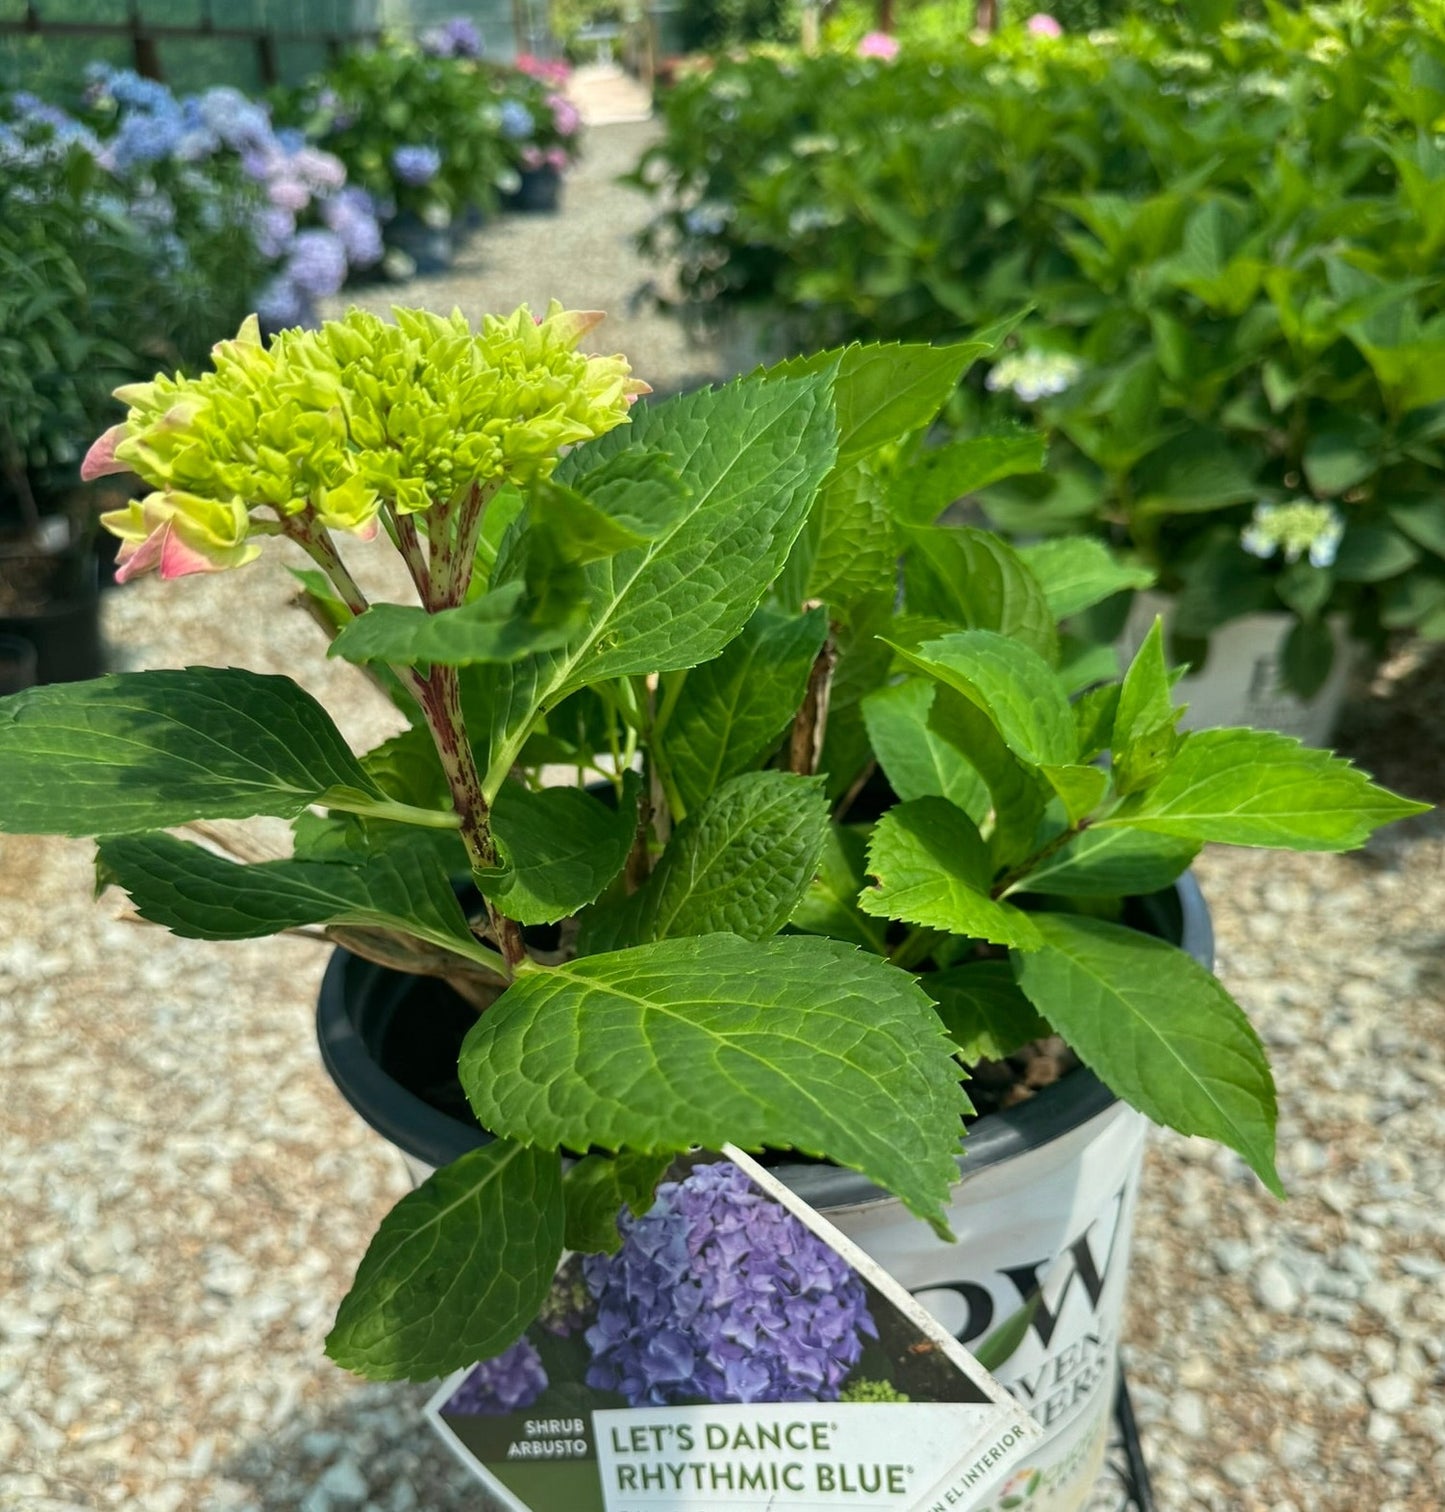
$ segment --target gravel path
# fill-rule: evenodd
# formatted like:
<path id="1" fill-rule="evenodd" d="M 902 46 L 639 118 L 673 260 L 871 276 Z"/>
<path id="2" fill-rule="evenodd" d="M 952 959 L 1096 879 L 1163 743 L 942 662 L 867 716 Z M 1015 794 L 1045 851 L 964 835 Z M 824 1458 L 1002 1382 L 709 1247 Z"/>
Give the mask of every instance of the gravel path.
<path id="1" fill-rule="evenodd" d="M 0 835 L 0 1174 L 8 1217 L 0 1244 L 0 1507 L 9 1512 L 252 1510 L 259 1512 L 462 1512 L 478 1495 L 420 1423 L 421 1388 L 361 1385 L 324 1361 L 320 1342 L 375 1223 L 407 1186 L 399 1161 L 342 1105 L 320 1069 L 310 1020 L 325 950 L 298 939 L 222 945 L 187 942 L 127 921 L 115 895 L 93 905 L 88 843 Z M 1282 1090 L 1282 1165 L 1295 1199 L 1279 1207 L 1231 1155 L 1168 1135 L 1152 1151 L 1137 1245 L 1128 1359 L 1163 1512 L 1438 1512 L 1445 1478 L 1445 1112 L 1445 824 L 1432 816 L 1386 836 L 1360 857 L 1310 858 L 1207 854 L 1200 869 L 1220 939 L 1220 969 L 1270 1042 Z M 346 666 L 318 658 L 311 624 L 295 610 L 279 552 L 246 571 L 164 587 L 148 579 L 107 598 L 107 628 L 120 666 L 228 663 L 294 673 L 339 713 L 348 739 L 367 744 L 391 729 L 391 712 Z M 469 314 L 557 293 L 570 304 L 618 308 L 645 273 L 626 241 L 642 210 L 609 180 L 633 159 L 651 127 L 627 124 L 597 131 L 562 216 L 492 226 L 455 274 L 408 288 L 407 301 L 458 304 Z M 1413 795 L 1445 799 L 1445 663 L 1404 658 L 1351 717 L 1350 748 Z M 608 330 L 658 388 L 679 386 L 708 367 L 669 324 L 624 310 Z M 356 567 L 374 579 L 379 563 L 361 552 Z"/>

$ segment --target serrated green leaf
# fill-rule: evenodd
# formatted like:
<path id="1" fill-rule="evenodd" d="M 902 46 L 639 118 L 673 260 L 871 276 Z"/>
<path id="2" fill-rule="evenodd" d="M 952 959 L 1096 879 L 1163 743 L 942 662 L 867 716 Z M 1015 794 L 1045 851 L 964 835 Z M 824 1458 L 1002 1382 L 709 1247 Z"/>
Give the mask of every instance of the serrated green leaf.
<path id="1" fill-rule="evenodd" d="M 904 568 L 907 604 L 911 613 L 936 617 L 971 630 L 993 631 L 1024 644 L 1049 664 L 1058 661 L 1058 636 L 1054 618 L 1041 585 L 1010 546 L 989 532 L 965 527 L 916 527 L 907 533 L 908 550 Z"/>
<path id="2" fill-rule="evenodd" d="M 1018 881 L 1012 891 L 1079 897 L 1127 897 L 1151 893 L 1171 885 L 1189 868 L 1201 848 L 1200 842 L 1126 829 L 1101 829 L 1090 827 Z"/>
<path id="3" fill-rule="evenodd" d="M 652 1207 L 656 1188 L 672 1159 L 672 1155 L 637 1154 L 625 1151 L 613 1156 L 590 1154 L 571 1166 L 563 1180 L 566 1214 L 565 1247 L 572 1252 L 614 1254 L 622 1243 L 617 1221 L 624 1207 L 640 1218 Z"/>
<path id="4" fill-rule="evenodd" d="M 988 960 L 920 975 L 920 983 L 933 999 L 941 1019 L 965 1065 L 984 1059 L 1001 1060 L 1028 1044 L 1053 1032 L 1021 989 L 1007 960 Z"/>
<path id="5" fill-rule="evenodd" d="M 1073 712 L 1052 668 L 1038 654 L 1021 643 L 989 630 L 970 630 L 927 642 L 916 652 L 894 646 L 904 660 L 964 696 L 990 718 L 1008 749 L 1030 766 L 1063 765 L 1073 762 L 1077 741 Z"/>
<path id="6" fill-rule="evenodd" d="M 880 955 L 887 954 L 886 925 L 868 916 L 858 907 L 858 897 L 865 884 L 868 830 L 864 827 L 830 824 L 816 873 L 793 912 L 790 922 L 795 929 L 848 942 Z"/>
<path id="7" fill-rule="evenodd" d="M 1042 435 L 1026 430 L 968 437 L 922 453 L 892 487 L 887 498 L 896 518 L 905 524 L 930 525 L 949 504 L 1007 477 L 1038 473 L 1044 466 L 1045 444 Z"/>
<path id="8" fill-rule="evenodd" d="M 984 779 L 993 800 L 993 822 L 990 845 L 996 867 L 1008 866 L 1028 853 L 1053 792 L 1045 780 L 1011 753 L 987 713 L 951 688 L 940 686 L 929 714 L 930 728 L 943 739 L 956 747 Z"/>
<path id="9" fill-rule="evenodd" d="M 1019 557 L 1042 586 L 1049 608 L 1056 619 L 1067 618 L 1122 591 L 1151 587 L 1156 575 L 1145 566 L 1119 561 L 1102 543 L 1089 537 L 1073 536 L 1059 538 L 1017 548 Z"/>
<path id="10" fill-rule="evenodd" d="M 1216 978 L 1181 950 L 1155 938 L 1096 919 L 1043 913 L 1034 918 L 1045 948 L 1014 958 L 1021 989 L 1086 1063 L 1116 1093 L 1151 1118 L 1185 1134 L 1213 1138 L 1240 1152 L 1275 1195 L 1284 1196 L 1274 1163 L 1276 1099 L 1266 1057 L 1252 1026 Z"/>
<path id="11" fill-rule="evenodd" d="M 1390 518 L 1410 539 L 1438 556 L 1445 557 L 1445 499 L 1436 498 L 1393 507 L 1389 511 Z"/>
<path id="12" fill-rule="evenodd" d="M 1040 771 L 1063 803 L 1069 823 L 1073 825 L 1093 811 L 1108 790 L 1110 779 L 1108 773 L 1096 766 L 1083 764 L 1041 766 Z"/>
<path id="13" fill-rule="evenodd" d="M 1380 826 L 1428 810 L 1429 805 L 1413 802 L 1376 785 L 1347 761 L 1301 745 L 1296 739 L 1270 732 L 1223 729 L 1194 732 L 1183 737 L 1176 755 L 1154 786 L 1127 799 L 1113 815 L 1099 821 L 1100 828 L 1125 826 L 1201 841 L 1311 851 L 1341 851 L 1357 848 Z"/>
<path id="14" fill-rule="evenodd" d="M 1420 560 L 1419 550 L 1404 536 L 1384 525 L 1352 525 L 1348 526 L 1332 566 L 1333 575 L 1342 582 L 1375 583 L 1406 571 Z"/>
<path id="15" fill-rule="evenodd" d="M 514 781 L 504 785 L 491 812 L 492 829 L 502 867 L 499 875 L 479 877 L 479 887 L 507 917 L 527 926 L 561 921 L 596 899 L 622 869 L 635 838 L 641 784 L 637 772 L 625 772 L 622 799 L 613 807 L 577 787 L 545 787 L 535 792 Z"/>
<path id="16" fill-rule="evenodd" d="M 898 547 L 890 512 L 885 504 L 880 483 L 871 470 L 861 463 L 835 471 L 821 490 L 814 508 L 810 562 L 803 599 L 828 604 L 835 614 L 877 594 L 892 591 L 896 582 Z"/>
<path id="17" fill-rule="evenodd" d="M 294 817 L 335 789 L 381 798 L 321 705 L 290 679 L 230 668 L 190 668 L 117 674 L 91 681 L 32 688 L 0 701 L 0 830 L 77 835 L 114 834 L 163 828 L 205 818 Z"/>
<path id="18" fill-rule="evenodd" d="M 1180 742 L 1176 727 L 1180 712 L 1173 707 L 1170 676 L 1164 652 L 1162 619 L 1157 616 L 1122 681 L 1112 729 L 1113 779 L 1117 792 L 1125 795 L 1147 786 L 1164 771 Z"/>
<path id="19" fill-rule="evenodd" d="M 909 1209 L 942 1230 L 942 1206 L 956 1177 L 962 1115 L 968 1108 L 950 1046 L 929 999 L 908 975 L 841 942 L 797 935 L 753 943 L 728 934 L 664 941 L 523 974 L 466 1036 L 459 1064 L 462 1083 L 482 1124 L 519 1140 L 548 1147 L 622 1149 L 658 1153 L 733 1143 L 746 1148 L 792 1148 L 854 1169 L 896 1193 Z"/>
<path id="20" fill-rule="evenodd" d="M 418 606 L 378 603 L 340 629 L 327 653 L 357 663 L 380 662 L 398 666 L 431 663 L 455 666 L 518 661 L 532 654 L 565 645 L 585 613 L 581 604 L 570 605 L 564 618 L 538 615 L 521 582 L 502 585 L 457 608 L 430 612 Z"/>
<path id="21" fill-rule="evenodd" d="M 825 373 L 836 365 L 835 389 L 838 421 L 838 462 L 841 467 L 871 455 L 881 447 L 930 424 L 953 393 L 969 365 L 989 348 L 986 343 L 970 342 L 941 347 L 918 343 L 861 344 L 787 360 L 768 371 L 781 377 Z"/>
<path id="22" fill-rule="evenodd" d="M 816 871 L 828 824 L 828 808 L 820 779 L 773 771 L 744 773 L 723 784 L 677 827 L 645 884 L 628 899 L 596 911 L 584 920 L 580 944 L 589 954 L 672 937 L 727 932 L 751 939 L 767 939 L 787 922 Z"/>
<path id="23" fill-rule="evenodd" d="M 976 824 L 982 823 L 992 805 L 988 787 L 981 776 L 956 747 L 928 723 L 937 692 L 937 685 L 928 679 L 916 678 L 875 691 L 862 701 L 862 710 L 872 748 L 896 796 L 905 801 L 928 796 L 943 797 L 969 815 Z"/>
<path id="24" fill-rule="evenodd" d="M 394 1207 L 375 1234 L 326 1342 L 326 1354 L 340 1366 L 373 1380 L 428 1380 L 502 1352 L 517 1340 L 543 1303 L 562 1253 L 565 1223 L 560 1160 L 555 1148 L 541 1150 L 495 1140 L 440 1169 Z"/>
<path id="25" fill-rule="evenodd" d="M 816 489 L 836 461 L 836 436 L 828 375 L 791 380 L 752 378 L 635 409 L 631 424 L 569 454 L 556 471 L 559 481 L 569 484 L 592 467 L 635 445 L 666 452 L 692 495 L 679 518 L 642 547 L 584 566 L 587 623 L 563 648 L 491 670 L 475 703 L 486 710 L 490 727 L 486 792 L 495 794 L 536 714 L 553 706 L 569 692 L 611 677 L 688 668 L 717 656 L 743 627 L 781 568 L 808 514 Z M 525 553 L 518 550 L 498 562 L 499 583 L 522 575 Z M 473 725 L 474 739 L 487 733 Z"/>
<path id="26" fill-rule="evenodd" d="M 1334 635 L 1328 623 L 1317 619 L 1297 619 L 1293 622 L 1280 650 L 1280 669 L 1284 685 L 1300 699 L 1308 701 L 1325 685 L 1334 664 L 1335 654 Z"/>
<path id="27" fill-rule="evenodd" d="M 248 940 L 307 925 L 351 925 L 395 929 L 494 967 L 499 958 L 472 935 L 449 879 L 438 837 L 391 826 L 390 842 L 359 850 L 353 845 L 337 847 L 331 860 L 291 859 L 240 865 L 193 844 L 162 833 L 104 838 L 98 844 L 98 878 L 125 888 L 143 917 L 188 938 Z"/>
<path id="28" fill-rule="evenodd" d="M 577 477 L 572 488 L 554 479 L 539 484 L 529 502 L 529 535 L 547 540 L 544 556 L 581 565 L 644 544 L 675 524 L 685 509 L 690 491 L 665 455 L 657 451 L 628 451 L 619 452 Z"/>
<path id="29" fill-rule="evenodd" d="M 1082 695 L 1073 706 L 1079 744 L 1076 759 L 1081 762 L 1091 761 L 1110 747 L 1120 691 L 1119 685 L 1115 684 L 1090 690 Z"/>
<path id="30" fill-rule="evenodd" d="M 968 816 L 942 798 L 924 798 L 894 806 L 875 825 L 868 848 L 868 872 L 877 878 L 880 886 L 863 891 L 858 904 L 868 914 L 944 930 L 953 934 L 1026 949 L 1036 948 L 1040 940 L 1031 918 L 1015 906 L 989 897 L 994 866 L 989 848 Z"/>
<path id="31" fill-rule="evenodd" d="M 1093 643 L 1066 634 L 1060 636 L 1060 660 L 1057 672 L 1061 687 L 1069 696 L 1102 682 L 1118 679 L 1120 670 L 1118 656 L 1111 644 Z"/>
<path id="32" fill-rule="evenodd" d="M 688 811 L 725 781 L 754 765 L 771 752 L 792 721 L 803 700 L 812 666 L 827 634 L 827 616 L 821 609 L 797 617 L 761 607 L 722 655 L 689 671 L 662 738 L 672 776 Z"/>

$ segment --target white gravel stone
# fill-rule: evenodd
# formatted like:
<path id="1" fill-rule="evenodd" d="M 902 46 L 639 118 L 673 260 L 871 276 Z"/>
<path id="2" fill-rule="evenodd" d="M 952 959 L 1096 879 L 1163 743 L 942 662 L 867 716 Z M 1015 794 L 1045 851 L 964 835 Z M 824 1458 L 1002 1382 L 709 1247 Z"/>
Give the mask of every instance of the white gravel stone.
<path id="1" fill-rule="evenodd" d="M 1302 1296 L 1302 1289 L 1297 1281 L 1284 1266 L 1274 1259 L 1269 1259 L 1258 1266 L 1253 1276 L 1252 1285 L 1253 1294 L 1258 1302 L 1272 1311 L 1282 1313 L 1292 1312 L 1299 1304 Z"/>
<path id="2" fill-rule="evenodd" d="M 1410 1377 L 1402 1373 L 1394 1373 L 1372 1380 L 1367 1387 L 1367 1394 L 1374 1407 L 1387 1414 L 1396 1414 L 1404 1410 L 1414 1399 L 1416 1390 L 1415 1384 Z"/>

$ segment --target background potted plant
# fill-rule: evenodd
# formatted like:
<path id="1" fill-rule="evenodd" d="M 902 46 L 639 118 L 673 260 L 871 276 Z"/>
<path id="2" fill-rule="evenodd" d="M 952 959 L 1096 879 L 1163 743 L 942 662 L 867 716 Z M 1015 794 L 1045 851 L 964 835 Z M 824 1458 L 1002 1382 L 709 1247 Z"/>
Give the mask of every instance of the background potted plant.
<path id="1" fill-rule="evenodd" d="M 95 515 L 101 501 L 96 486 L 82 486 L 78 468 L 90 433 L 116 413 L 110 390 L 160 363 L 200 360 L 218 330 L 236 319 L 256 288 L 244 280 L 246 239 L 235 234 L 248 224 L 253 205 L 231 185 L 204 179 L 172 184 L 159 175 L 140 182 L 108 166 L 108 149 L 84 123 L 21 92 L 0 98 L 0 445 L 0 630 L 34 642 L 41 681 L 91 677 L 100 670 Z M 242 269 L 242 281 L 232 285 L 219 273 L 221 243 L 225 243 L 228 274 Z"/>
<path id="2" fill-rule="evenodd" d="M 968 1306 L 951 1324 L 1011 1370 L 1061 1344 L 1066 1291 L 1117 1312 L 1143 1117 L 1226 1142 L 1274 1189 L 1274 1093 L 1260 1040 L 1218 981 L 1170 936 L 1207 949 L 1183 874 L 1205 840 L 1332 851 L 1422 807 L 1377 788 L 1347 763 L 1268 732 L 1180 733 L 1158 630 L 1119 681 L 1110 654 L 1068 634 L 1074 615 L 1138 575 L 1093 542 L 1052 542 L 1020 554 L 985 532 L 931 523 L 967 470 L 981 482 L 999 463 L 990 437 L 920 459 L 917 441 L 985 344 L 847 348 L 630 412 L 638 384 L 621 358 L 583 358 L 573 349 L 597 318 L 555 308 L 483 323 L 399 311 L 394 328 L 365 313 L 262 345 L 252 325 L 216 349 L 214 373 L 127 388 L 128 418 L 91 449 L 89 473 L 136 468 L 155 493 L 107 519 L 131 568 L 175 575 L 242 565 L 278 534 L 312 557 L 305 585 L 332 646 L 391 690 L 410 727 L 361 758 L 349 752 L 324 710 L 289 679 L 214 668 L 148 672 L 23 693 L 0 703 L 0 823 L 8 829 L 100 834 L 99 875 L 126 888 L 142 915 L 184 934 L 229 939 L 320 925 L 367 963 L 446 982 L 469 1007 L 458 1084 L 490 1135 L 433 1174 L 383 1222 L 327 1344 L 335 1360 L 373 1378 L 428 1377 L 511 1349 L 548 1295 L 562 1250 L 610 1251 L 624 1200 L 641 1209 L 673 1154 L 699 1144 L 792 1150 L 838 1169 L 821 1179 L 840 1219 L 912 1284 Z M 1054 1033 L 1101 1079 L 1074 1072 L 1053 1141 L 1005 1130 L 979 1185 L 959 1181 L 964 1057 L 984 1087 L 1014 1080 L 1005 1062 L 1048 1063 Z M 332 532 L 382 528 L 407 564 L 417 602 L 368 604 L 337 551 Z M 243 866 L 167 829 L 260 813 L 293 820 L 294 855 Z M 1103 1420 L 1043 1402 L 1057 1507 L 1081 1503 Z M 1034 1144 L 1050 1151 L 1029 1198 L 1046 1252 L 1010 1256 L 977 1220 L 1003 1189 L 1017 1218 L 1021 1164 Z M 951 1225 L 989 1272 L 1027 1284 L 1009 1327 L 987 1282 L 961 1271 Z M 1085 1256 L 1072 1224 L 1088 1203 L 1107 1213 L 1108 1256 Z M 573 763 L 578 786 L 544 786 L 542 766 Z M 358 1029 L 365 984 L 342 1011 Z M 1101 1389 L 1114 1366 L 1102 1356 L 1089 1369 Z"/>
<path id="3" fill-rule="evenodd" d="M 643 158 L 634 180 L 661 201 L 646 245 L 681 259 L 683 295 L 692 307 L 742 306 L 816 347 L 850 337 L 949 340 L 1032 304 L 1035 314 L 1016 346 L 958 397 L 952 419 L 964 429 L 1025 418 L 1046 428 L 1054 450 L 1049 475 L 983 495 L 992 523 L 1020 538 L 1088 531 L 1150 565 L 1168 602 L 1145 606 L 1132 644 L 1162 607 L 1179 656 L 1203 666 L 1215 631 L 1253 632 L 1255 647 L 1223 646 L 1215 667 L 1241 670 L 1234 711 L 1325 739 L 1352 645 L 1374 657 L 1390 633 L 1445 634 L 1444 283 L 1439 272 L 1443 171 L 1430 128 L 1445 102 L 1437 84 L 1445 47 L 1428 10 L 1344 6 L 1270 11 L 1265 20 L 1040 38 L 1020 29 L 983 44 L 921 21 L 895 57 L 747 58 L 681 82 L 663 101 L 668 135 Z M 1261 658 L 1268 700 L 1248 705 Z"/>

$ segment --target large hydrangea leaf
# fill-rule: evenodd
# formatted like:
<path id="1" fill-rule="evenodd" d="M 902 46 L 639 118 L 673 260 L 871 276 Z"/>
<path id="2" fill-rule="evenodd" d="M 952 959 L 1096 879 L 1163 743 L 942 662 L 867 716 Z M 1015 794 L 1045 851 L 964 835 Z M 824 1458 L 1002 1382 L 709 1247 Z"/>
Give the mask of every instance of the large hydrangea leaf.
<path id="1" fill-rule="evenodd" d="M 565 1216 L 560 1161 L 556 1152 L 496 1140 L 440 1169 L 392 1209 L 373 1238 L 326 1342 L 327 1355 L 345 1368 L 373 1380 L 427 1380 L 501 1352 L 515 1342 L 538 1311 L 550 1287 L 563 1245 Z"/>
<path id="2" fill-rule="evenodd" d="M 943 1231 L 942 1205 L 954 1180 L 967 1099 L 959 1084 L 959 1070 L 932 1004 L 910 976 L 841 942 L 801 936 L 753 942 L 720 934 L 664 941 L 524 972 L 469 1033 L 459 1063 L 462 1083 L 480 1120 L 505 1137 L 536 1145 L 661 1152 L 734 1143 L 749 1148 L 792 1148 L 857 1170 L 893 1191 L 916 1213 Z"/>
<path id="3" fill-rule="evenodd" d="M 33 688 L 0 702 L 0 830 L 78 835 L 113 834 L 158 829 L 203 818 L 294 817 L 330 792 L 382 802 L 384 796 L 359 765 L 323 707 L 290 679 L 231 668 L 190 668 L 109 675 L 92 681 Z"/>

